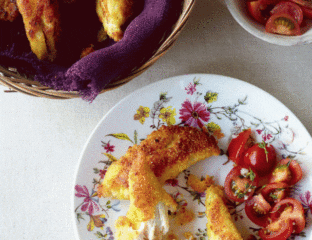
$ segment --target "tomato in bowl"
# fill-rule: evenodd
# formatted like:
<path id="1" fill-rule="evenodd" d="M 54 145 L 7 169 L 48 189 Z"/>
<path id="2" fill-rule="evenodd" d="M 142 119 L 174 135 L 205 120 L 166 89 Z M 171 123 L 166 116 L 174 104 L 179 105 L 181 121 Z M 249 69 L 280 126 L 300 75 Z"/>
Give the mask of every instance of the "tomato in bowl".
<path id="1" fill-rule="evenodd" d="M 277 0 L 225 0 L 227 7 L 235 20 L 247 31 L 256 37 L 269 43 L 285 46 L 289 46 L 303 44 L 307 44 L 312 42 L 312 4 L 307 1 L 309 0 L 289 0 L 285 1 Z M 274 7 L 278 8 L 273 11 Z M 283 6 L 277 6 L 279 4 Z"/>

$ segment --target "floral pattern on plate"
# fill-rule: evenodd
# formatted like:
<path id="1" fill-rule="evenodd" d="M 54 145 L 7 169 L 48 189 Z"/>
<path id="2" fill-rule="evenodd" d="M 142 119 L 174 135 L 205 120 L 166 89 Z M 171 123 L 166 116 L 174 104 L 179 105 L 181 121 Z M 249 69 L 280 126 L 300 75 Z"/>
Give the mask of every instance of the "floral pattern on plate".
<path id="1" fill-rule="evenodd" d="M 306 139 L 301 134 L 304 129 L 297 132 L 294 127 L 298 121 L 293 114 L 275 99 L 269 99 L 277 106 L 285 109 L 285 114 L 275 113 L 274 108 L 269 116 L 262 116 L 253 108 L 261 104 L 248 91 L 237 94 L 232 94 L 230 90 L 224 94 L 220 84 L 214 89 L 210 83 L 210 78 L 216 78 L 227 83 L 231 81 L 259 93 L 263 97 L 272 97 L 256 88 L 240 81 L 219 76 L 211 75 L 192 75 L 180 77 L 183 79 L 174 78 L 175 83 L 169 80 L 163 80 L 163 86 L 174 85 L 167 89 L 155 91 L 162 88 L 154 85 L 152 97 L 147 93 L 148 101 L 143 97 L 137 94 L 129 97 L 136 105 L 121 107 L 127 105 L 125 101 L 118 104 L 117 109 L 127 109 L 127 114 L 121 118 L 121 125 L 126 122 L 130 127 L 123 127 L 117 129 L 106 127 L 113 120 L 104 118 L 95 132 L 97 140 L 92 144 L 97 144 L 97 148 L 102 156 L 99 160 L 91 160 L 83 155 L 81 162 L 87 162 L 88 170 L 80 166 L 75 187 L 74 211 L 78 232 L 80 239 L 114 239 L 114 222 L 118 217 L 126 214 L 128 202 L 124 201 L 105 199 L 99 199 L 96 193 L 97 188 L 103 179 L 110 164 L 126 152 L 127 147 L 139 143 L 150 133 L 163 125 L 186 125 L 200 128 L 204 127 L 219 140 L 219 144 L 222 151 L 221 155 L 201 162 L 181 173 L 177 179 L 171 179 L 166 182 L 165 188 L 181 206 L 189 208 L 195 213 L 196 219 L 184 227 L 197 239 L 207 239 L 205 209 L 205 194 L 194 190 L 187 184 L 190 174 L 195 175 L 203 179 L 208 175 L 213 176 L 216 182 L 223 185 L 225 177 L 233 165 L 224 154 L 231 138 L 246 128 L 251 128 L 255 138 L 259 141 L 269 142 L 277 149 L 279 159 L 287 157 L 298 159 L 307 174 L 311 171 L 307 163 L 307 157 L 311 157 L 310 152 L 306 152 L 311 143 L 311 138 L 308 133 Z M 311 188 L 308 178 L 304 179 L 292 189 L 292 196 L 303 203 L 307 219 L 307 228 L 299 235 L 292 235 L 291 239 L 307 239 L 311 234 L 311 218 L 312 204 Z M 238 205 L 228 202 L 230 212 L 245 237 L 252 236 L 258 240 L 257 232 L 259 227 L 250 223 L 244 212 L 244 204 Z M 79 181 L 79 177 L 85 172 L 89 182 Z M 236 95 L 229 102 L 221 98 L 230 95 Z M 91 152 L 91 140 L 84 152 Z M 184 229 L 176 230 L 179 236 L 183 236 Z M 178 91 L 171 91 L 173 86 L 179 87 Z M 98 129 L 106 124 L 105 130 Z"/>

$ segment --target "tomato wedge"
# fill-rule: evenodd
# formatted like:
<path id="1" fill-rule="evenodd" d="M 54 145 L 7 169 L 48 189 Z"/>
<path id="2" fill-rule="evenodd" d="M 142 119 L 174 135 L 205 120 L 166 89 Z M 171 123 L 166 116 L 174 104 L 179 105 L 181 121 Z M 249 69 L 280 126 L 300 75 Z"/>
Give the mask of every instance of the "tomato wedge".
<path id="1" fill-rule="evenodd" d="M 301 8 L 303 12 L 304 17 L 308 19 L 312 19 L 312 8 L 301 6 Z"/>
<path id="2" fill-rule="evenodd" d="M 303 175 L 302 169 L 297 161 L 286 158 L 280 161 L 277 166 L 273 171 L 270 180 L 270 182 L 284 182 L 290 185 L 294 185 L 295 184 L 302 179 Z"/>
<path id="3" fill-rule="evenodd" d="M 292 221 L 288 219 L 289 220 L 277 221 L 279 222 L 274 222 L 270 224 L 265 228 L 260 229 L 258 233 L 262 240 L 285 240 L 289 238 L 293 230 L 293 228 Z"/>
<path id="4" fill-rule="evenodd" d="M 252 145 L 253 141 L 253 140 L 251 137 L 251 129 L 247 129 L 243 131 L 237 136 L 238 137 L 232 139 L 228 147 L 228 155 L 229 159 L 236 163 L 238 165 L 242 165 L 243 163 L 243 157 L 246 150 Z"/>
<path id="5" fill-rule="evenodd" d="M 291 172 L 291 179 L 289 183 L 290 185 L 294 185 L 295 184 L 302 179 L 303 175 L 302 169 L 301 168 L 299 164 L 296 160 L 292 160 L 287 158 L 280 161 L 281 166 L 282 165 L 289 165 L 289 168 Z"/>
<path id="6" fill-rule="evenodd" d="M 263 5 L 260 0 L 256 1 L 247 1 L 247 8 L 249 13 L 253 19 L 262 24 L 265 24 L 269 16 L 269 14 L 265 13 L 264 9 L 265 10 L 267 8 L 266 5 Z"/>
<path id="7" fill-rule="evenodd" d="M 245 212 L 248 218 L 254 223 L 262 227 L 266 227 L 270 222 L 269 217 L 269 212 L 271 208 L 271 205 L 266 201 L 262 195 L 263 194 L 259 194 L 254 196 L 249 200 L 245 202 Z"/>
<path id="8" fill-rule="evenodd" d="M 275 5 L 275 7 L 270 11 L 271 15 L 283 13 L 286 13 L 293 17 L 297 22 L 300 26 L 303 20 L 303 11 L 300 6 L 295 3 L 288 1 L 282 1 Z"/>
<path id="9" fill-rule="evenodd" d="M 301 35 L 301 32 L 300 27 L 298 23 L 290 14 L 284 13 L 276 13 L 271 16 L 267 21 L 265 25 L 265 31 L 269 33 L 273 33 L 283 35 L 294 36 Z"/>
<path id="10" fill-rule="evenodd" d="M 289 185 L 283 182 L 278 182 L 280 183 L 271 183 L 263 187 L 262 191 L 261 189 L 261 194 L 262 194 L 265 200 L 272 204 L 280 201 L 285 198 L 289 196 L 290 190 Z"/>
<path id="11" fill-rule="evenodd" d="M 312 2 L 307 0 L 290 0 L 291 2 L 295 3 L 300 6 L 303 12 L 304 17 L 308 19 L 312 19 Z"/>
<path id="12" fill-rule="evenodd" d="M 254 171 L 260 176 L 264 176 L 267 175 L 272 172 L 276 164 L 276 153 L 274 148 L 273 145 L 265 143 L 266 142 L 262 142 L 257 144 L 256 144 L 251 147 L 245 152 L 244 159 L 244 163 L 246 167 L 249 167 Z"/>
<path id="13" fill-rule="evenodd" d="M 309 0 L 289 0 L 301 6 L 305 7 L 310 8 L 312 9 L 312 2 Z"/>
<path id="14" fill-rule="evenodd" d="M 283 219 L 287 219 L 291 220 L 294 224 L 293 225 L 293 229 L 294 233 L 299 233 L 304 229 L 305 225 L 305 220 L 304 211 L 303 207 L 299 201 L 293 198 L 285 198 L 276 204 L 273 208 L 271 212 L 271 216 L 270 216 L 273 222 L 276 221 Z"/>
<path id="15" fill-rule="evenodd" d="M 229 172 L 225 180 L 224 186 L 227 197 L 231 200 L 235 202 L 241 202 L 241 203 L 251 198 L 255 190 L 258 185 L 258 178 L 255 173 L 251 170 L 249 170 L 240 166 L 236 166 Z"/>
<path id="16" fill-rule="evenodd" d="M 280 1 L 281 0 L 250 0 L 252 1 L 247 1 L 247 8 L 249 13 L 253 19 L 262 24 L 265 24 L 268 19 L 270 16 L 270 12 L 274 5 Z"/>

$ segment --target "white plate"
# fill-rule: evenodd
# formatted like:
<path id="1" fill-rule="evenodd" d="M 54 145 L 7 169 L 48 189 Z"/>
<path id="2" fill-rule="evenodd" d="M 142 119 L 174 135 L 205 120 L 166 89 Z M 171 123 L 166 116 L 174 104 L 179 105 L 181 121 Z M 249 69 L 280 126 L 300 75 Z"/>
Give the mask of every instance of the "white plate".
<path id="1" fill-rule="evenodd" d="M 138 143 L 159 126 L 168 122 L 176 124 L 181 123 L 179 111 L 185 100 L 209 110 L 209 120 L 203 123 L 212 131 L 219 128 L 224 135 L 219 141 L 220 148 L 226 151 L 230 137 L 243 128 L 251 127 L 256 138 L 260 141 L 265 137 L 274 145 L 278 152 L 279 159 L 291 155 L 300 162 L 304 172 L 304 177 L 292 192 L 292 196 L 300 200 L 305 206 L 307 217 L 307 226 L 304 231 L 305 236 L 295 236 L 291 239 L 308 239 L 312 237 L 311 215 L 312 205 L 312 195 L 310 198 L 311 183 L 312 141 L 311 137 L 305 128 L 292 112 L 272 96 L 260 89 L 243 81 L 218 75 L 196 74 L 175 77 L 160 81 L 136 91 L 121 101 L 104 116 L 90 137 L 82 153 L 75 183 L 73 198 L 74 206 L 73 211 L 78 239 L 84 240 L 99 239 L 113 239 L 114 222 L 119 216 L 127 214 L 128 201 L 101 199 L 93 195 L 108 166 L 109 156 L 120 158 L 132 144 Z M 227 160 L 226 154 L 202 161 L 180 174 L 177 181 L 172 181 L 172 186 L 168 185 L 164 187 L 176 197 L 180 204 L 185 204 L 194 211 L 197 216 L 195 220 L 184 227 L 175 229 L 181 240 L 183 232 L 190 231 L 199 239 L 206 239 L 206 222 L 204 202 L 205 198 L 185 185 L 185 177 L 191 172 L 199 177 L 209 175 L 214 176 L 218 184 L 223 184 L 226 175 L 232 167 L 232 163 L 224 164 Z M 251 234 L 257 235 L 258 226 L 250 223 L 243 210 L 243 205 L 231 209 L 231 213 L 237 224 L 241 225 L 240 230 L 245 237 Z M 166 122 L 163 117 L 166 111 L 169 117 Z"/>

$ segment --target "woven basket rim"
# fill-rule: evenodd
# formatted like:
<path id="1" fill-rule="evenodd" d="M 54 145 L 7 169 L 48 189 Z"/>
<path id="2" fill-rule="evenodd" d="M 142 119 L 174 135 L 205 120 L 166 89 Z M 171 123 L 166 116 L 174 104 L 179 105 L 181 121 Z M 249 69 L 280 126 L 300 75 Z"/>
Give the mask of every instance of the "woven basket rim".
<path id="1" fill-rule="evenodd" d="M 78 91 L 70 91 L 72 92 L 57 90 L 43 85 L 38 82 L 20 75 L 14 68 L 6 68 L 0 65 L 0 84 L 8 88 L 5 92 L 18 92 L 26 94 L 32 96 L 48 98 L 53 99 L 69 99 L 81 97 Z M 107 87 L 101 91 L 100 95 L 105 92 L 113 90 L 127 83 L 144 72 L 151 66 L 171 48 L 175 42 L 178 36 L 184 27 L 187 21 L 195 3 L 195 0 L 184 0 L 182 10 L 178 20 L 174 26 L 170 34 L 166 37 L 152 56 L 142 65 L 136 69 L 135 69 L 127 76 L 114 81 L 107 85 Z"/>

